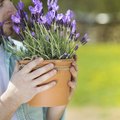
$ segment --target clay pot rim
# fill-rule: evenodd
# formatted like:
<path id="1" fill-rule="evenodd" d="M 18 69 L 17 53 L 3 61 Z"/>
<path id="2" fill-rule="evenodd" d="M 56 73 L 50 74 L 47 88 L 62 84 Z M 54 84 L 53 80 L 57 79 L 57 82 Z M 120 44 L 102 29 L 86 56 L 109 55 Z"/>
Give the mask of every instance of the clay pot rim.
<path id="1" fill-rule="evenodd" d="M 70 59 L 57 59 L 45 60 L 42 62 L 55 62 L 53 61 L 59 62 L 63 62 L 61 61 L 65 62 L 63 61 L 70 62 L 74 61 L 74 59 L 72 58 Z M 34 61 L 32 60 L 19 60 L 18 62 L 20 63 L 25 62 Z"/>

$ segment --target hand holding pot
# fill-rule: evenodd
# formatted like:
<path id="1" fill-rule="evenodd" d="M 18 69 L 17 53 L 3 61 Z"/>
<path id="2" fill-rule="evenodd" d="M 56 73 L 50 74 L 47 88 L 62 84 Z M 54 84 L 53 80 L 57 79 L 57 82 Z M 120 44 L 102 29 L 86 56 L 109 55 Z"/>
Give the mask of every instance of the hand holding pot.
<path id="1" fill-rule="evenodd" d="M 41 58 L 34 60 L 26 65 L 20 70 L 19 71 L 19 67 L 18 63 L 16 64 L 15 69 L 10 82 L 9 83 L 9 84 L 4 96 L 2 97 L 9 96 L 7 97 L 11 96 L 19 102 L 20 104 L 25 103 L 32 99 L 35 95 L 39 93 L 55 86 L 56 82 L 54 81 L 44 85 L 38 87 L 37 85 L 39 85 L 48 79 L 54 76 L 57 72 L 54 68 L 54 65 L 51 63 L 35 70 L 32 73 L 31 70 L 39 64 L 43 62 L 44 60 Z"/>
<path id="2" fill-rule="evenodd" d="M 73 93 L 76 87 L 77 83 L 77 78 L 78 70 L 76 62 L 76 59 L 75 62 L 74 60 L 70 69 L 71 75 L 71 79 L 68 84 L 70 88 L 70 92 L 69 101 L 73 95 Z"/>
<path id="3" fill-rule="evenodd" d="M 69 101 L 73 95 L 74 91 L 76 87 L 77 77 L 78 70 L 76 62 L 77 60 L 77 56 L 75 55 L 74 61 L 73 61 L 71 66 L 70 69 L 71 75 L 71 79 L 68 83 L 68 85 L 70 88 L 70 92 Z M 63 114 L 67 106 L 68 105 L 62 105 L 64 106 L 60 106 L 52 107 L 48 108 L 47 116 L 47 120 L 51 120 L 56 119 L 54 120 L 59 120 Z"/>

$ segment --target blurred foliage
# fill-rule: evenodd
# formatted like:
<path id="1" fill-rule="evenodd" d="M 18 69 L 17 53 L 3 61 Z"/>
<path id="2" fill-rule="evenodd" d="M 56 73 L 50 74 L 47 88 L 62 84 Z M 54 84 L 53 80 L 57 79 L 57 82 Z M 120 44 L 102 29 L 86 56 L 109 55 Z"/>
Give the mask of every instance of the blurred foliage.
<path id="1" fill-rule="evenodd" d="M 67 9 L 71 9 L 75 11 L 91 12 L 102 12 L 115 13 L 120 11 L 120 0 L 59 0 L 59 4 L 62 11 L 66 11 Z M 32 0 L 24 0 L 26 1 L 22 1 L 24 2 L 26 6 L 30 5 Z M 46 6 L 46 4 L 47 0 L 40 0 L 43 2 L 44 6 Z M 16 3 L 19 1 L 17 0 L 13 0 L 14 3 Z"/>
<path id="2" fill-rule="evenodd" d="M 88 105 L 86 104 L 105 106 L 120 106 L 120 45 L 114 44 L 95 44 L 93 45 L 87 45 L 83 47 L 80 48 L 77 54 L 78 56 L 78 66 L 79 70 L 78 75 L 78 79 L 77 88 L 71 103 L 71 105 Z"/>
<path id="3" fill-rule="evenodd" d="M 120 0 L 70 0 L 72 1 L 66 0 L 61 0 L 60 3 L 61 6 L 65 9 L 70 7 L 72 9 L 76 11 L 77 10 L 79 10 L 87 12 L 107 12 L 111 13 L 118 12 L 120 11 Z"/>

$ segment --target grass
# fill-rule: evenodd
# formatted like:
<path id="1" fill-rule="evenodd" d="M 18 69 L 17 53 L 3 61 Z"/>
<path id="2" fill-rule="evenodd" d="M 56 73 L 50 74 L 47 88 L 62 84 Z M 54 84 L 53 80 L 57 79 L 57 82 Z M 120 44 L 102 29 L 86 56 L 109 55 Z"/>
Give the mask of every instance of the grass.
<path id="1" fill-rule="evenodd" d="M 70 105 L 78 106 L 79 105 L 86 105 L 91 104 L 91 105 L 110 106 L 120 106 L 120 45 L 114 44 L 90 44 L 80 48 L 77 54 L 78 56 L 78 62 L 77 62 L 79 70 L 78 75 L 78 81 L 76 90 L 71 102 Z"/>

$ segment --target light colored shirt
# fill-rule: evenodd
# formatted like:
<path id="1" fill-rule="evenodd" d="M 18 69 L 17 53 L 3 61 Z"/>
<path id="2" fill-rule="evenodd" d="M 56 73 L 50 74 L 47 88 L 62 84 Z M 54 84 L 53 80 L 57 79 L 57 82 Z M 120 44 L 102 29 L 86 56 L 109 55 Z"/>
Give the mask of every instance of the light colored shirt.
<path id="1" fill-rule="evenodd" d="M 13 71 L 15 64 L 16 57 L 12 55 L 12 54 L 5 51 L 2 45 L 0 47 L 0 94 L 1 94 L 5 91 L 7 87 Z M 47 108 L 41 107 L 32 107 L 27 104 L 22 104 L 17 110 L 12 119 L 10 120 L 46 120 L 46 116 Z M 61 119 L 62 120 L 64 120 L 64 114 Z"/>
<path id="2" fill-rule="evenodd" d="M 1 44 L 0 47 L 0 95 L 1 95 L 6 91 L 9 81 L 9 74 L 8 74 L 5 60 L 5 52 Z M 15 113 L 12 119 L 13 120 L 17 120 L 16 114 Z"/>
<path id="3" fill-rule="evenodd" d="M 6 90 L 9 80 L 9 76 L 8 76 L 6 67 L 5 62 L 5 56 L 4 51 L 1 45 L 0 47 L 0 95 Z"/>

